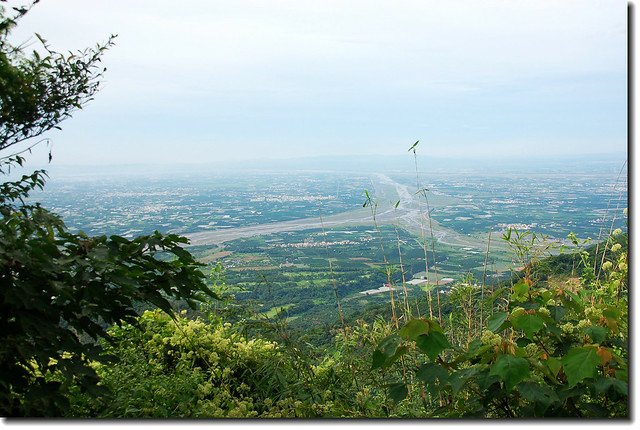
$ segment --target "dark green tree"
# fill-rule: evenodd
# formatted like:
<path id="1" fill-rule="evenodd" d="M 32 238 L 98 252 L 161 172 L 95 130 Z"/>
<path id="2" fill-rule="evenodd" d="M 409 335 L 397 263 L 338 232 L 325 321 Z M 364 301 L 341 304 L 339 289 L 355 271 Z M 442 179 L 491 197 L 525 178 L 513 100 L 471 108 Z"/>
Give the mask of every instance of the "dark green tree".
<path id="1" fill-rule="evenodd" d="M 130 240 L 117 236 L 90 237 L 68 231 L 60 217 L 28 199 L 31 192 L 44 186 L 47 172 L 40 170 L 0 185 L 0 415 L 5 416 L 61 416 L 67 408 L 69 388 L 73 386 L 90 392 L 102 389 L 90 362 L 107 360 L 96 340 L 109 337 L 105 328 L 114 324 L 136 323 L 137 309 L 154 305 L 172 315 L 170 300 L 184 300 L 192 306 L 199 300 L 214 296 L 207 286 L 199 265 L 183 247 L 187 238 L 157 233 Z M 38 36 L 44 55 L 10 43 L 7 36 L 30 7 L 8 9 L 0 3 L 0 175 L 22 166 L 25 160 L 23 156 L 45 132 L 54 128 L 89 101 L 98 88 L 100 76 L 105 70 L 100 64 L 103 53 L 112 43 L 112 38 L 95 48 L 65 55 L 54 51 Z M 2 152 L 15 145 L 24 148 L 4 157 Z"/>

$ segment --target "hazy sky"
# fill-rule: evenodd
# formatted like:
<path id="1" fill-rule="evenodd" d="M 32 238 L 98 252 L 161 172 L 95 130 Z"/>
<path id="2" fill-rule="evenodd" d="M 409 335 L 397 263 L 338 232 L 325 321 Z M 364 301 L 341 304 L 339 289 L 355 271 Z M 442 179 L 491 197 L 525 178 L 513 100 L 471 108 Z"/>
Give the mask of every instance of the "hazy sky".
<path id="1" fill-rule="evenodd" d="M 627 42 L 627 2 L 620 0 L 509 0 L 367 1 L 297 0 L 284 1 L 42 0 L 22 21 L 11 38 L 15 42 L 26 41 L 37 31 L 57 50 L 77 50 L 105 40 L 111 32 L 119 34 L 115 45 L 103 59 L 108 68 L 103 88 L 90 105 L 63 124 L 63 131 L 52 134 L 57 163 L 205 162 L 233 159 L 358 154 L 402 154 L 417 138 L 422 140 L 421 152 L 442 156 L 572 154 L 626 152 Z"/>

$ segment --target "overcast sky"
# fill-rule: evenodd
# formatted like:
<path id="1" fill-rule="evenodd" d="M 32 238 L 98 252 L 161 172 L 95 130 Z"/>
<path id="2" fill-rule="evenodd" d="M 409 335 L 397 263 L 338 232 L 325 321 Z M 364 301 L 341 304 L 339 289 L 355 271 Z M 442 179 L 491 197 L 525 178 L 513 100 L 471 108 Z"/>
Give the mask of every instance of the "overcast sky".
<path id="1" fill-rule="evenodd" d="M 277 158 L 321 155 L 404 154 L 413 141 L 421 138 L 423 154 L 462 156 L 490 155 L 519 156 L 626 152 L 627 42 L 627 2 L 620 0 L 471 0 L 367 1 L 297 0 L 284 1 L 42 0 L 21 22 L 11 37 L 14 42 L 26 41 L 37 31 L 57 50 L 77 50 L 105 40 L 109 34 L 118 33 L 116 44 L 106 55 L 104 87 L 91 104 L 63 124 L 63 131 L 52 134 L 56 162 L 64 164 L 207 162 L 232 159 Z"/>

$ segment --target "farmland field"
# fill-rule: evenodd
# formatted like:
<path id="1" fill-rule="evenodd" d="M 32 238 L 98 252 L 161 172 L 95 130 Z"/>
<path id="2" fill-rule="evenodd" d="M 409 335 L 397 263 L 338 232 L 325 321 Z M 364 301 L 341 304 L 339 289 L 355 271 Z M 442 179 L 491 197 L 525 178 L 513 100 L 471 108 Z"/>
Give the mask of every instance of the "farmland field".
<path id="1" fill-rule="evenodd" d="M 426 291 L 446 278 L 458 282 L 468 277 L 487 279 L 490 284 L 508 275 L 517 265 L 500 235 L 509 228 L 542 234 L 559 247 L 570 232 L 595 240 L 613 227 L 626 227 L 621 214 L 627 199 L 626 181 L 612 173 L 512 175 L 421 174 L 417 185 L 415 173 L 360 174 L 321 172 L 275 173 L 257 172 L 202 175 L 111 177 L 94 180 L 71 178 L 54 180 L 35 198 L 62 215 L 69 227 L 91 234 L 118 234 L 126 237 L 160 231 L 187 235 L 191 241 L 190 251 L 202 262 L 210 266 L 220 263 L 235 297 L 266 318 L 285 317 L 293 325 L 331 325 L 337 321 L 337 296 L 347 316 L 357 316 L 363 308 L 389 299 L 389 293 L 378 289 L 390 281 L 402 295 L 406 293 L 419 311 Z M 429 277 L 428 285 L 406 284 L 413 278 Z M 429 191 L 418 193 L 418 184 Z M 439 288 L 446 294 L 448 286 L 442 284 Z"/>

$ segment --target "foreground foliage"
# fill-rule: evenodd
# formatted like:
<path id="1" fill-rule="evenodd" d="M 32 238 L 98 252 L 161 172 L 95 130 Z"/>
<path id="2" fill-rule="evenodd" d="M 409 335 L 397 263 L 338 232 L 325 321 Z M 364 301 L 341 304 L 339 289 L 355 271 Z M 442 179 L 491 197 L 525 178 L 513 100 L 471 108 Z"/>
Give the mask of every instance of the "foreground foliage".
<path id="1" fill-rule="evenodd" d="M 170 298 L 187 300 L 193 307 L 195 301 L 211 295 L 198 264 L 182 247 L 187 239 L 172 235 L 155 234 L 130 240 L 117 236 L 90 237 L 69 232 L 60 218 L 37 204 L 23 203 L 30 191 L 44 185 L 44 172 L 36 172 L 15 182 L 8 182 L 0 185 L 0 325 L 0 412 L 4 415 L 58 415 L 69 406 L 65 394 L 71 384 L 87 390 L 97 390 L 97 376 L 88 363 L 101 357 L 97 339 L 108 336 L 106 327 L 124 322 L 135 323 L 139 308 L 145 303 L 171 312 Z"/>
<path id="2" fill-rule="evenodd" d="M 106 353 L 121 357 L 118 362 L 93 365 L 106 392 L 98 396 L 76 390 L 68 413 L 73 416 L 130 417 L 215 417 L 234 418 L 315 417 L 494 418 L 557 417 L 628 417 L 628 320 L 626 294 L 626 236 L 618 235 L 609 253 L 606 277 L 595 286 L 587 275 L 578 282 L 533 284 L 526 276 L 512 286 L 497 290 L 487 301 L 500 303 L 487 318 L 485 326 L 467 341 L 466 323 L 440 326 L 436 321 L 424 318 L 411 318 L 399 329 L 381 317 L 372 323 L 358 322 L 338 331 L 331 347 L 324 351 L 307 350 L 281 333 L 279 341 L 267 340 L 261 335 L 245 335 L 249 319 L 230 324 L 218 315 L 190 319 L 183 314 L 174 320 L 160 311 L 146 312 L 135 325 L 115 326 L 109 330 L 110 343 L 104 343 Z M 593 273 L 593 267 L 584 267 L 583 273 Z"/>
<path id="3" fill-rule="evenodd" d="M 628 322 L 626 237 L 615 231 L 604 267 L 603 281 L 598 281 L 587 252 L 580 253 L 583 277 L 577 282 L 556 286 L 535 284 L 527 274 L 512 287 L 494 293 L 489 302 L 503 298 L 508 301 L 504 309 L 494 308 L 480 336 L 469 341 L 456 344 L 452 340 L 452 333 L 445 333 L 435 321 L 424 319 L 412 319 L 400 330 L 382 340 L 373 355 L 373 366 L 390 375 L 399 375 L 398 360 L 412 356 L 410 365 L 403 363 L 404 379 L 392 382 L 390 393 L 400 402 L 413 390 L 420 392 L 427 410 L 432 410 L 435 417 L 626 417 L 628 413 Z"/>
<path id="4" fill-rule="evenodd" d="M 71 386 L 95 394 L 101 391 L 98 378 L 89 363 L 104 358 L 97 340 L 108 337 L 107 326 L 127 322 L 135 323 L 140 306 L 156 306 L 171 313 L 169 298 L 185 300 L 193 306 L 195 301 L 212 295 L 196 262 L 182 247 L 186 242 L 185 238 L 157 233 L 130 240 L 116 236 L 90 237 L 69 232 L 60 217 L 27 199 L 33 191 L 44 187 L 46 173 L 40 170 L 0 184 L 0 415 L 5 416 L 54 416 L 69 410 L 68 394 Z M 25 52 L 24 47 L 11 45 L 6 38 L 28 8 L 14 8 L 11 15 L 0 5 L 0 151 L 29 140 L 53 128 L 90 100 L 98 88 L 98 80 L 104 70 L 99 65 L 103 53 L 112 41 L 93 49 L 65 55 L 52 51 L 38 35 L 46 55 Z M 20 154 L 31 150 L 38 142 L 16 153 L 0 157 L 0 176 L 22 166 L 25 160 Z"/>

